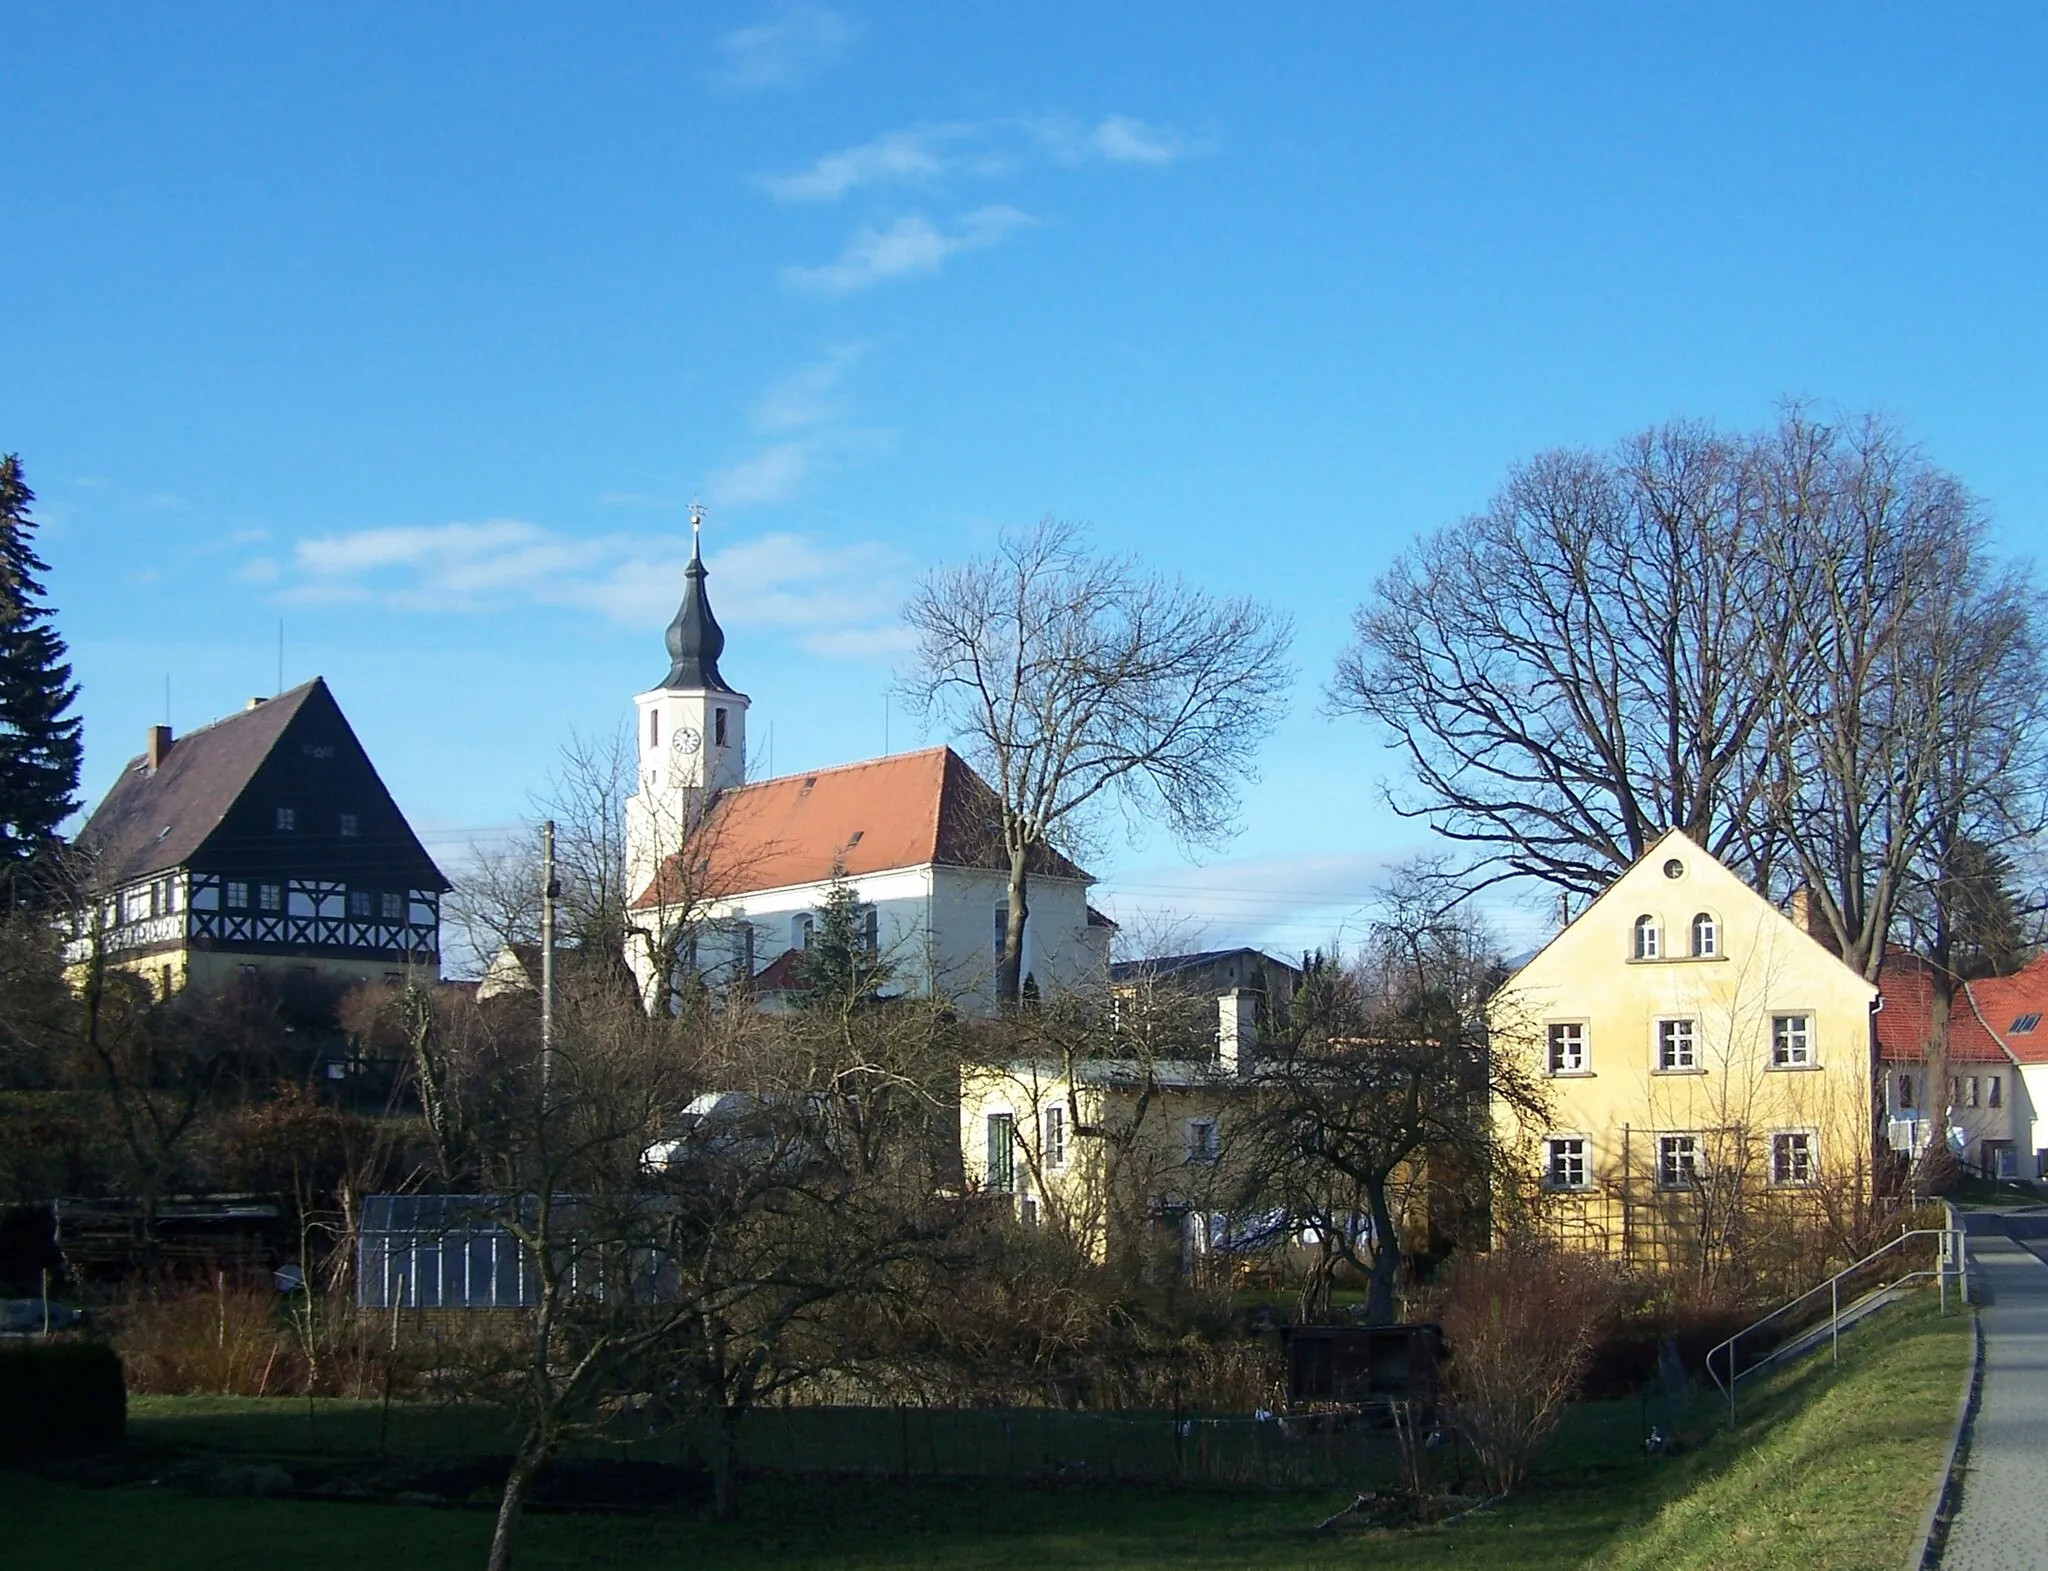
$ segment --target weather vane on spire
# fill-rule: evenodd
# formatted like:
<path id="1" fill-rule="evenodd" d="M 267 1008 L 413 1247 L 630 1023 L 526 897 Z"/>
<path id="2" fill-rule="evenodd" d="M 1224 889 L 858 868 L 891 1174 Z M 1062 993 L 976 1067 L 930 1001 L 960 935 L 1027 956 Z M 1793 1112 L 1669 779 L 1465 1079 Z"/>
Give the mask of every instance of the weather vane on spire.
<path id="1" fill-rule="evenodd" d="M 701 503 L 693 499 L 690 505 L 689 515 L 693 534 L 693 547 L 699 547 L 701 543 L 701 526 L 706 512 Z"/>

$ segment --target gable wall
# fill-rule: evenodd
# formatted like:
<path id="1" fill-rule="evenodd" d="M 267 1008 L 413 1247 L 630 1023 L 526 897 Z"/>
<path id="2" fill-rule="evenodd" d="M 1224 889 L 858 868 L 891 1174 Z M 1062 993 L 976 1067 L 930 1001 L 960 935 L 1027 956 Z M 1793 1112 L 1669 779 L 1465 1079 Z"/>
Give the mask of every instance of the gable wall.
<path id="1" fill-rule="evenodd" d="M 1515 976 L 1490 1007 L 1496 1052 L 1513 1053 L 1539 1077 L 1552 1105 L 1548 1119 L 1528 1123 L 1501 1112 L 1509 1145 L 1535 1172 L 1546 1135 L 1579 1134 L 1589 1141 L 1593 1188 L 1588 1195 L 1550 1197 L 1558 1206 L 1583 1212 L 1587 1230 L 1619 1249 L 1617 1212 L 1633 1204 L 1669 1216 L 1675 1198 L 1656 1189 L 1657 1135 L 1697 1131 L 1709 1160 L 1741 1165 L 1745 1183 L 1767 1187 L 1769 1136 L 1777 1131 L 1812 1131 L 1826 1180 L 1867 1186 L 1871 1139 L 1871 987 L 1700 848 L 1675 835 L 1630 871 Z M 1815 1068 L 1782 1070 L 1772 1064 L 1772 1019 L 1781 1013 L 1810 1016 Z M 1693 1020 L 1698 1068 L 1686 1073 L 1658 1069 L 1658 1021 Z M 1586 1032 L 1587 1064 L 1582 1074 L 1549 1074 L 1548 1026 L 1579 1021 Z M 1716 918 L 1718 956 L 1692 959 L 1688 939 L 1692 918 L 1703 910 Z M 1645 913 L 1659 920 L 1662 959 L 1633 959 L 1633 925 Z M 1666 878 L 1662 864 L 1674 858 L 1683 864 L 1682 877 Z"/>

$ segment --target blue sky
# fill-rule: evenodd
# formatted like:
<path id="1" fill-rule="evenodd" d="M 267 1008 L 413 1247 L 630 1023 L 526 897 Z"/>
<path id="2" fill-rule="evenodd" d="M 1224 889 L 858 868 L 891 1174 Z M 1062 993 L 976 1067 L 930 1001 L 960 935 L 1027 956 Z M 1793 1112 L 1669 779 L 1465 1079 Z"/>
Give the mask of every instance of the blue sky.
<path id="1" fill-rule="evenodd" d="M 1418 843 L 1377 801 L 1392 759 L 1359 723 L 1324 719 L 1318 697 L 1352 608 L 1405 540 L 1481 507 L 1509 464 L 1548 445 L 1597 445 L 1672 415 L 1756 425 L 1786 396 L 1893 415 L 1985 497 L 2008 549 L 2033 554 L 2048 518 L 2048 247 L 2048 13 L 2033 5 L 1346 7 L 867 6 L 10 7 L 0 67 L 7 240 L 0 248 L 0 450 L 19 450 L 39 496 L 51 587 L 82 683 L 92 798 L 165 712 L 183 730 L 275 687 L 281 618 L 287 683 L 326 674 L 407 810 L 445 858 L 518 818 L 569 731 L 609 731 L 661 671 L 693 495 L 702 497 L 728 675 L 754 697 L 753 738 L 785 773 L 919 740 L 886 706 L 898 604 L 914 574 L 1049 512 L 1209 587 L 1270 597 L 1296 616 L 1301 679 L 1232 846 L 1191 868 L 1162 840 L 1097 856 L 1114 909 L 1182 912 L 1193 936 L 1300 948 L 1341 930 L 1384 862 Z"/>

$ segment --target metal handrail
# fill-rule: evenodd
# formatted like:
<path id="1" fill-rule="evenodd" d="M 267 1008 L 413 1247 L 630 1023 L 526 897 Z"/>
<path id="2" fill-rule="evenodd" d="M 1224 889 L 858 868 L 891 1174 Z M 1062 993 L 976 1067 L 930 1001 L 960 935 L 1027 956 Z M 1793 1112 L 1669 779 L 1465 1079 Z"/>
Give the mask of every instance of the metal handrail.
<path id="1" fill-rule="evenodd" d="M 1934 1277 L 1941 1293 L 1941 1314 L 1947 1314 L 1947 1287 L 1951 1272 L 1958 1278 L 1963 1302 L 1968 1303 L 1967 1249 L 1966 1234 L 1959 1226 L 1908 1230 L 1809 1290 L 1791 1299 L 1710 1349 L 1704 1361 L 1708 1375 L 1728 1398 L 1730 1428 L 1735 1427 L 1737 1390 L 1742 1375 L 1755 1373 L 1776 1359 L 1777 1349 L 1745 1370 L 1736 1366 L 1736 1345 L 1744 1338 L 1825 1291 L 1831 1296 L 1829 1323 L 1834 1361 L 1839 1362 L 1841 1283 L 1876 1260 L 1912 1240 L 1929 1236 L 1940 1240 L 1934 1270 L 1915 1270 L 1880 1285 L 1851 1303 L 1919 1278 Z M 1726 1349 L 1730 1375 L 1725 1382 L 1714 1368 L 1714 1357 Z"/>

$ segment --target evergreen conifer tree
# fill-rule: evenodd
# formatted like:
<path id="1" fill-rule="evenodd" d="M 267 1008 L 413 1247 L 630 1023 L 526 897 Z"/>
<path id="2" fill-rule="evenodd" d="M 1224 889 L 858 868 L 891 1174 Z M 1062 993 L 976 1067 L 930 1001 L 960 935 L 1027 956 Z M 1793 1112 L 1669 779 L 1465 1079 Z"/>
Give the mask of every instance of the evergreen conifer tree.
<path id="1" fill-rule="evenodd" d="M 878 953 L 856 892 L 835 866 L 832 883 L 818 912 L 811 943 L 798 959 L 795 976 L 808 1005 L 841 1010 L 871 1003 L 892 978 L 894 966 Z"/>
<path id="2" fill-rule="evenodd" d="M 27 900 L 27 874 L 34 859 L 55 841 L 58 826 L 75 810 L 81 757 L 81 719 L 71 711 L 77 694 L 63 641 L 51 624 L 40 575 L 48 570 L 33 548 L 34 525 L 29 510 L 35 496 L 25 483 L 18 455 L 0 455 L 0 900 L 11 907 Z"/>

